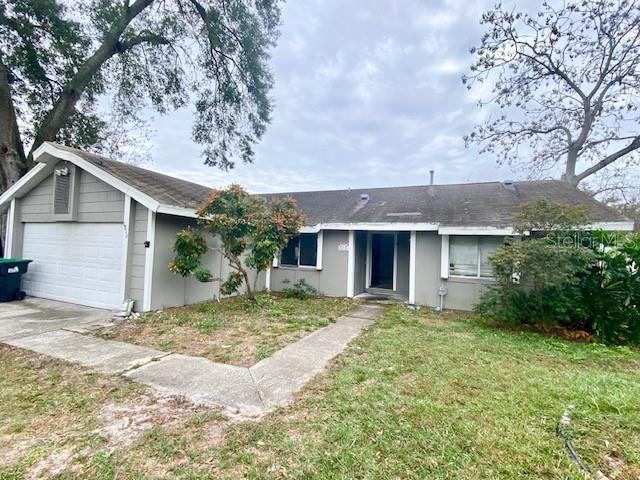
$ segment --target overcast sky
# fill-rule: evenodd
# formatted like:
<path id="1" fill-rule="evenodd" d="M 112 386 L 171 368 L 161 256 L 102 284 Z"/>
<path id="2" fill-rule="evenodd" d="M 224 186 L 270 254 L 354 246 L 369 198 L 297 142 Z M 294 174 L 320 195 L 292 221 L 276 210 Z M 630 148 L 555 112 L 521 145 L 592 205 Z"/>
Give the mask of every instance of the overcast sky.
<path id="1" fill-rule="evenodd" d="M 478 17 L 493 1 L 333 0 L 291 0 L 283 5 L 281 35 L 271 63 L 275 78 L 273 119 L 256 151 L 255 162 L 250 165 L 239 165 L 229 173 L 203 166 L 199 146 L 191 141 L 192 114 L 186 110 L 155 118 L 151 168 L 207 185 L 223 186 L 237 181 L 253 192 L 267 192 L 427 184 L 430 169 L 436 170 L 436 183 L 449 183 L 523 178 L 524 174 L 496 165 L 495 158 L 464 147 L 462 136 L 490 112 L 478 109 L 475 96 L 467 91 L 460 79 L 472 61 L 468 48 L 478 43 L 482 32 Z"/>

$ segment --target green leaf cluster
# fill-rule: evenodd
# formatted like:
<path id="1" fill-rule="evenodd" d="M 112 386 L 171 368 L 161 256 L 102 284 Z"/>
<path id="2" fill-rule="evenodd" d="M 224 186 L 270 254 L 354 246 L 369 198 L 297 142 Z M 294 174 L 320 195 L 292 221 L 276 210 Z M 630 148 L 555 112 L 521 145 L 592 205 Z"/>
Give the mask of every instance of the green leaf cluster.
<path id="1" fill-rule="evenodd" d="M 212 278 L 211 273 L 205 268 L 201 266 L 201 257 L 209 250 L 206 241 L 201 232 L 190 227 L 188 227 L 178 233 L 173 244 L 174 258 L 169 264 L 170 271 L 181 276 L 186 277 L 194 274 L 199 281 L 206 282 L 210 282 Z"/>

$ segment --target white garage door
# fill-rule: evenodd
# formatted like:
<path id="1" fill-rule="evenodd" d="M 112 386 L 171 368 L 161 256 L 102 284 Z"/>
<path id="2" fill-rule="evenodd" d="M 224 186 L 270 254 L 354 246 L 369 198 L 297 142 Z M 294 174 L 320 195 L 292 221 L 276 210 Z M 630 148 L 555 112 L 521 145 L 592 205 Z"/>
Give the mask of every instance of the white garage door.
<path id="1" fill-rule="evenodd" d="M 29 295 L 102 308 L 117 308 L 122 302 L 120 290 L 123 228 L 121 224 L 105 223 L 26 223 L 24 231 L 23 258 L 34 260 L 29 266 L 28 273 L 24 275 L 22 287 Z"/>

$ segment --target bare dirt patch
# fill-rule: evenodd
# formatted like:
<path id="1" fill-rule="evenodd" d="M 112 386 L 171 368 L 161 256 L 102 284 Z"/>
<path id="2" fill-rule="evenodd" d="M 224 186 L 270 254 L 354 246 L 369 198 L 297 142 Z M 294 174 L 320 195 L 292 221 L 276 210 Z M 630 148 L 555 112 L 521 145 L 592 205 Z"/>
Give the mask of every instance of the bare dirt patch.
<path id="1" fill-rule="evenodd" d="M 197 406 L 182 397 L 170 396 L 154 392 L 123 403 L 109 403 L 102 408 L 98 417 L 104 425 L 92 433 L 107 437 L 107 442 L 104 448 L 108 451 L 126 447 L 132 444 L 148 429 L 155 426 L 171 427 L 183 423 L 186 419 L 195 414 L 206 411 L 204 407 Z"/>
<path id="2" fill-rule="evenodd" d="M 73 451 L 71 447 L 68 447 L 61 450 L 53 452 L 47 456 L 39 460 L 30 470 L 26 477 L 28 480 L 34 480 L 42 477 L 51 478 L 65 470 L 73 456 Z"/>

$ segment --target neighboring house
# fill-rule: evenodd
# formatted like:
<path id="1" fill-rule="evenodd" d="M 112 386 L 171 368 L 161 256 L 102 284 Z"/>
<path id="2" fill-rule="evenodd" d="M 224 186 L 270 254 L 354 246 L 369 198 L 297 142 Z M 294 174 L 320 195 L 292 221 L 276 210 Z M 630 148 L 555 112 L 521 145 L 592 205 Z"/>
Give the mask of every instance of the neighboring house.
<path id="1" fill-rule="evenodd" d="M 484 286 L 492 280 L 487 258 L 512 233 L 513 217 L 521 204 L 541 196 L 557 202 L 586 205 L 593 226 L 613 230 L 631 230 L 634 222 L 561 181 L 529 181 L 508 183 L 484 183 L 292 193 L 306 217 L 305 225 L 267 272 L 261 274 L 259 287 L 279 291 L 302 278 L 325 295 L 354 297 L 364 292 L 392 293 L 412 304 L 439 306 L 442 299 L 446 308 L 469 309 L 476 303 Z M 127 296 L 136 300 L 136 310 L 144 311 L 199 302 L 219 295 L 219 285 L 231 269 L 222 257 L 215 237 L 208 240 L 211 250 L 203 260 L 214 274 L 214 282 L 206 284 L 174 275 L 166 268 L 173 256 L 171 246 L 177 232 L 189 225 L 197 226 L 195 210 L 206 200 L 209 188 L 58 144 L 45 143 L 34 153 L 38 165 L 0 197 L 0 209 L 8 211 L 6 256 L 34 259 L 22 285 L 29 295 L 104 308 L 117 308 Z"/>

